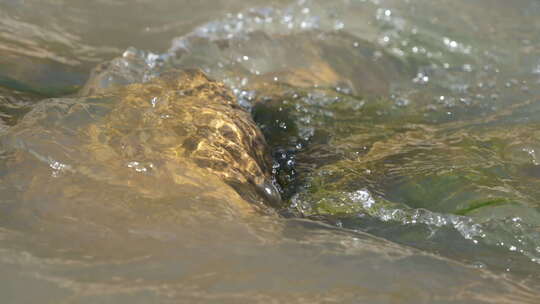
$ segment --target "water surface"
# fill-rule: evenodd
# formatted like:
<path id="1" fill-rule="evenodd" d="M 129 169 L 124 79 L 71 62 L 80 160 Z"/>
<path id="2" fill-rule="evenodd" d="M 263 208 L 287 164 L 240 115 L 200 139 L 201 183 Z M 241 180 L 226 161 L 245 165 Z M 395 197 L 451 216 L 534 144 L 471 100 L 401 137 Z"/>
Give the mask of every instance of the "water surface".
<path id="1" fill-rule="evenodd" d="M 197 186 L 176 196 L 147 196 L 162 191 L 152 183 L 121 187 L 93 175 L 63 174 L 58 152 L 45 136 L 37 154 L 44 156 L 13 169 L 13 144 L 3 139 L 0 149 L 0 235 L 1 293 L 8 303 L 179 303 L 274 303 L 536 303 L 538 298 L 540 249 L 539 184 L 538 94 L 540 90 L 540 5 L 534 0 L 504 1 L 251 1 L 102 1 L 90 3 L 83 1 L 12 1 L 0 4 L 0 134 L 25 126 L 21 117 L 42 98 L 72 94 L 82 87 L 94 65 L 113 58 L 116 69 L 97 76 L 94 85 L 105 86 L 145 81 L 170 68 L 199 68 L 232 88 L 242 106 L 250 109 L 273 149 L 276 172 L 290 217 L 236 213 L 228 203 L 239 199 L 235 192 L 201 193 Z M 84 120 L 65 120 L 65 133 L 84 124 Z M 71 138 L 64 147 L 80 147 L 77 139 Z M 225 190 L 218 179 L 207 182 Z"/>

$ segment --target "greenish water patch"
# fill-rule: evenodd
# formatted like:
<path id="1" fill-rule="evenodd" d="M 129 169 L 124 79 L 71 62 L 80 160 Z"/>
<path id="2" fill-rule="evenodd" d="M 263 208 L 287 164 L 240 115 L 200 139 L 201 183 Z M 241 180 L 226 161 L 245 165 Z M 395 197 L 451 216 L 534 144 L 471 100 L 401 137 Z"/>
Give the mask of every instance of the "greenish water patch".
<path id="1" fill-rule="evenodd" d="M 34 94 L 43 97 L 41 98 L 57 97 L 69 95 L 74 94 L 82 87 L 82 83 L 77 85 L 59 86 L 36 86 L 28 84 L 22 81 L 17 80 L 9 77 L 0 75 L 0 86 L 4 87 L 8 89 Z"/>
<path id="2" fill-rule="evenodd" d="M 514 203 L 504 198 L 495 198 L 493 199 L 483 200 L 470 202 L 468 207 L 455 211 L 454 214 L 459 215 L 468 215 L 468 214 L 472 213 L 478 209 L 482 208 L 499 206 Z"/>

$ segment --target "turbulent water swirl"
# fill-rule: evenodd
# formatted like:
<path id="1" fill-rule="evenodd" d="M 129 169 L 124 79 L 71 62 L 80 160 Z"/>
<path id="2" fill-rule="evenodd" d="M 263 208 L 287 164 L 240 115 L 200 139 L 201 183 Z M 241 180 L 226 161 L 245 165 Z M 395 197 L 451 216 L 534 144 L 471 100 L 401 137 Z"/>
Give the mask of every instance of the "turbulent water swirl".
<path id="1" fill-rule="evenodd" d="M 508 153 L 506 148 L 488 148 L 481 152 L 457 146 L 451 135 L 443 148 L 433 139 L 415 138 L 416 130 L 437 136 L 469 124 L 498 125 L 522 109 L 536 110 L 536 105 L 514 102 L 531 96 L 531 91 L 514 78 L 502 82 L 496 72 L 505 68 L 510 75 L 522 72 L 510 68 L 490 50 L 490 41 L 449 38 L 419 26 L 423 20 L 410 19 L 403 7 L 375 9 L 373 16 L 365 15 L 366 8 L 376 5 L 368 2 L 353 4 L 348 1 L 326 4 L 315 1 L 298 1 L 288 6 L 252 8 L 200 26 L 190 33 L 174 40 L 167 53 L 159 54 L 129 49 L 122 56 L 95 70 L 93 79 L 102 86 L 148 81 L 166 69 L 198 67 L 231 87 L 244 107 L 253 110 L 267 136 L 272 136 L 278 171 L 285 170 L 296 190 L 284 188 L 287 193 L 301 192 L 293 198 L 293 207 L 306 217 L 321 212 L 313 207 L 325 204 L 324 213 L 340 211 L 365 213 L 384 221 L 393 221 L 408 225 L 426 225 L 432 229 L 448 226 L 456 230 L 474 246 L 479 242 L 501 246 L 528 256 L 533 261 L 539 261 L 540 240 L 536 235 L 536 216 L 519 215 L 532 212 L 522 204 L 532 204 L 526 189 L 504 188 L 509 178 L 493 172 L 501 161 L 510 175 L 515 173 L 520 164 L 511 159 L 485 159 L 491 153 Z M 330 162 L 343 163 L 361 174 L 355 186 L 331 186 L 328 194 L 313 197 L 300 189 L 313 186 L 312 177 L 300 181 L 320 173 L 341 175 L 348 180 L 348 173 L 323 169 Z M 515 203 L 523 206 L 478 217 L 468 215 L 480 205 L 507 205 Z M 485 133 L 459 135 L 463 144 L 492 141 L 497 128 Z M 434 192 L 421 199 L 425 205 L 417 206 L 407 187 L 416 183 L 419 190 Z M 264 110 L 282 112 L 275 121 L 267 121 L 256 110 L 265 105 Z M 447 200 L 444 196 L 456 198 L 444 207 L 429 206 L 430 200 Z M 448 158 L 441 156 L 461 148 L 463 157 L 470 157 L 459 165 L 459 154 Z M 364 16 L 367 26 L 360 32 L 353 16 Z M 478 172 L 468 169 L 475 162 L 490 163 Z M 497 178 L 501 188 L 486 184 L 490 175 Z M 457 184 L 450 177 L 436 176 L 456 171 Z M 369 194 L 369 203 L 357 195 L 362 191 Z M 429 161 L 419 159 L 429 157 L 430 150 L 439 149 Z M 516 177 L 516 183 L 537 182 Z M 360 160 L 359 165 L 347 161 L 351 156 Z M 486 181 L 471 179 L 467 174 L 475 174 Z M 310 159 L 309 154 L 321 154 L 318 160 Z M 522 131 L 518 125 L 515 132 L 526 134 L 527 127 Z M 445 185 L 448 190 L 427 189 Z M 324 144 L 319 137 L 323 134 L 329 138 Z M 499 109 L 514 109 L 509 115 Z M 415 178 L 427 175 L 425 183 Z M 468 178 L 474 188 L 463 184 Z M 372 198 L 368 191 L 374 191 L 378 194 Z M 279 163 L 280 154 L 288 155 Z M 410 160 L 407 153 L 417 153 Z M 478 120 L 478 115 L 491 115 Z M 467 196 L 470 191 L 479 193 Z"/>

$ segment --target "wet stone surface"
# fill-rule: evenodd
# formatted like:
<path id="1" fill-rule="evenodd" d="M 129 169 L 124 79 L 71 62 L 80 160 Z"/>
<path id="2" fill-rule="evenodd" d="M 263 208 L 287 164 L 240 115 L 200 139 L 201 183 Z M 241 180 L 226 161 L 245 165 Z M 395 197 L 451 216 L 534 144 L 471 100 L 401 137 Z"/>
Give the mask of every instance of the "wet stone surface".
<path id="1" fill-rule="evenodd" d="M 281 201 L 271 174 L 271 159 L 265 140 L 247 112 L 239 106 L 235 98 L 223 84 L 210 80 L 199 70 L 167 72 L 147 83 L 109 89 L 95 96 L 44 100 L 1 138 L 7 156 L 3 163 L 6 170 L 2 178 L 4 183 L 13 187 L 23 184 L 25 189 L 20 198 L 27 208 L 49 196 L 56 202 L 46 208 L 53 208 L 58 216 L 67 216 L 78 208 L 92 208 L 90 201 L 92 195 L 104 194 L 124 188 L 126 194 L 160 200 L 186 198 L 202 196 L 218 205 L 222 204 L 242 213 L 258 210 L 268 212 L 267 206 L 279 207 Z M 164 209 L 156 212 L 164 215 L 182 211 L 175 206 L 173 211 Z M 110 194 L 106 201 L 115 200 L 115 195 Z"/>

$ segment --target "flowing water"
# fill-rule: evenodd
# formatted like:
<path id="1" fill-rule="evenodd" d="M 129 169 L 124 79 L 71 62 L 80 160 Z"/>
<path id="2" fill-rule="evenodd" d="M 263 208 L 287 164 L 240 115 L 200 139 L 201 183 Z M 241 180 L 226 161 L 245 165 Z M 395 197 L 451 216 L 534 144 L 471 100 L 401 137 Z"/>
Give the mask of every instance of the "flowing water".
<path id="1" fill-rule="evenodd" d="M 538 303 L 540 299 L 540 41 L 540 3 L 535 0 L 429 0 L 244 1 L 102 0 L 98 1 L 28 0 L 5 0 L 0 3 L 0 302 L 4 303 Z M 221 180 L 206 176 L 193 166 L 180 168 L 192 183 L 180 192 L 158 174 L 161 167 L 136 159 L 117 169 L 101 151 L 89 155 L 81 130 L 105 112 L 103 100 L 82 97 L 116 85 L 147 82 L 167 70 L 197 68 L 231 88 L 242 107 L 250 111 L 270 146 L 283 203 L 274 212 L 254 213 L 238 207 L 244 200 Z M 87 83 L 91 68 L 108 59 L 111 63 L 95 71 Z M 64 96 L 68 99 L 41 99 Z"/>

